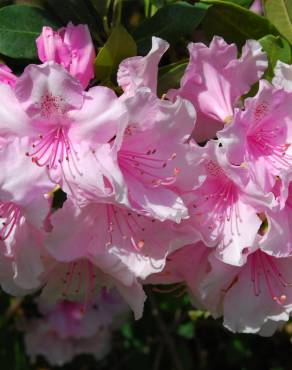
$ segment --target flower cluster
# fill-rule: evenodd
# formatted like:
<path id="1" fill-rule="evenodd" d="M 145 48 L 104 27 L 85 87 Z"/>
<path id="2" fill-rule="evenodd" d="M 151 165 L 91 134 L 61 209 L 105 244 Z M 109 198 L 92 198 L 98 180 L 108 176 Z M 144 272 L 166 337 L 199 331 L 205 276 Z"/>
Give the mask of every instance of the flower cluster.
<path id="1" fill-rule="evenodd" d="M 119 296 L 114 292 L 110 294 L 106 290 L 102 290 L 100 295 L 83 311 L 82 303 L 62 300 L 53 305 L 48 305 L 42 301 L 38 302 L 38 307 L 41 317 L 32 319 L 26 319 L 20 323 L 20 327 L 25 333 L 25 342 L 26 350 L 32 361 L 35 361 L 37 356 L 41 355 L 45 357 L 50 364 L 54 366 L 61 366 L 70 361 L 76 356 L 80 354 L 91 354 L 99 361 L 110 352 L 111 342 L 111 331 L 118 328 L 123 322 L 126 317 L 127 308 Z"/>
<path id="2" fill-rule="evenodd" d="M 242 49 L 240 58 L 235 44 L 227 44 L 221 37 L 214 37 L 209 46 L 199 43 L 189 43 L 190 59 L 179 88 L 166 91 L 161 99 L 157 95 L 158 63 L 168 47 L 167 42 L 153 36 L 151 50 L 147 55 L 128 58 L 120 64 L 116 79 L 123 93 L 118 97 L 112 89 L 102 86 L 88 87 L 93 71 L 94 49 L 87 26 L 70 24 L 57 32 L 46 26 L 37 41 L 39 58 L 43 64 L 27 66 L 21 76 L 16 76 L 5 66 L 0 67 L 0 201 L 1 217 L 0 284 L 6 292 L 16 295 L 24 295 L 40 290 L 43 301 L 76 300 L 86 307 L 102 289 L 116 289 L 132 309 L 137 319 L 142 316 L 145 297 L 142 284 L 166 284 L 182 282 L 186 284 L 195 305 L 207 309 L 216 317 L 224 316 L 224 325 L 233 331 L 270 334 L 282 323 L 287 320 L 292 309 L 291 270 L 292 242 L 289 225 L 292 205 L 292 189 L 290 182 L 292 159 L 292 66 L 278 62 L 272 84 L 262 78 L 269 62 L 258 41 L 248 40 Z M 59 193 L 66 194 L 66 200 L 57 206 L 55 200 Z M 258 91 L 253 97 L 250 92 L 252 85 Z"/>

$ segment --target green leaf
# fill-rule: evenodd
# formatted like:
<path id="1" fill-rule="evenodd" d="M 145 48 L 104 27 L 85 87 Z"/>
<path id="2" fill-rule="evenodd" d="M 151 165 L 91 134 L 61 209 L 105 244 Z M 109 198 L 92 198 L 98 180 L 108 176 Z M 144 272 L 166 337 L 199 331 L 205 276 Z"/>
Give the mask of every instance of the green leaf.
<path id="1" fill-rule="evenodd" d="M 252 4 L 254 0 L 218 0 L 219 2 L 223 1 L 221 2 L 229 2 L 240 6 L 249 8 Z M 208 2 L 212 3 L 214 1 L 212 0 L 203 0 L 204 2 Z"/>
<path id="2" fill-rule="evenodd" d="M 262 46 L 263 50 L 267 53 L 269 61 L 269 66 L 266 72 L 264 77 L 270 81 L 274 75 L 274 68 L 278 60 L 290 64 L 292 61 L 292 53 L 290 44 L 283 38 L 279 36 L 267 35 L 259 40 Z"/>
<path id="3" fill-rule="evenodd" d="M 170 89 L 173 88 L 177 88 L 179 87 L 181 78 L 183 75 L 187 65 L 187 61 L 179 61 L 181 62 L 174 63 L 163 67 L 159 69 L 158 88 L 158 96 L 162 96 L 165 93 Z"/>
<path id="4" fill-rule="evenodd" d="M 47 12 L 37 7 L 33 7 L 24 5 L 10 5 L 0 9 L 0 53 L 9 57 L 16 58 L 20 58 L 33 59 L 37 57 L 35 41 L 39 35 L 44 25 L 56 27 L 56 23 L 52 19 Z"/>
<path id="5" fill-rule="evenodd" d="M 174 42 L 175 41 L 183 36 L 190 36 L 195 28 L 200 24 L 206 13 L 209 6 L 207 4 L 199 3 L 192 5 L 183 1 L 179 1 L 159 9 L 152 17 L 147 19 L 133 32 L 133 36 L 138 45 L 139 51 L 144 54 L 150 49 L 151 43 L 151 37 L 154 36 L 160 37 L 170 42 Z"/>
<path id="6" fill-rule="evenodd" d="M 178 334 L 184 338 L 187 339 L 192 339 L 194 336 L 194 325 L 191 321 L 184 323 L 179 325 L 178 330 Z"/>
<path id="7" fill-rule="evenodd" d="M 206 35 L 211 41 L 214 35 L 221 35 L 228 43 L 235 42 L 238 46 L 242 46 L 245 43 L 247 39 L 258 39 L 263 37 L 268 34 L 279 35 L 279 33 L 275 27 L 265 18 L 254 13 L 240 6 L 231 3 L 227 1 L 215 0 L 212 1 L 208 0 L 209 5 L 211 1 L 213 5 L 210 7 L 207 14 L 204 19 L 203 24 L 203 28 Z"/>
<path id="8" fill-rule="evenodd" d="M 292 4 L 291 0 L 263 0 L 264 5 L 264 9 L 266 17 L 274 24 L 281 34 L 285 37 L 292 43 Z"/>
<path id="9" fill-rule="evenodd" d="M 121 61 L 126 58 L 137 55 L 137 47 L 135 42 L 132 37 L 123 26 L 117 25 L 113 30 L 110 36 L 104 46 L 100 50 L 95 60 L 95 76 L 97 80 L 104 82 L 109 81 L 116 71 Z"/>
<path id="10" fill-rule="evenodd" d="M 56 0 L 47 0 L 50 9 L 66 24 L 69 22 L 73 22 L 73 24 L 87 24 L 89 28 L 94 39 L 101 45 L 103 44 L 102 39 L 105 35 L 103 27 L 103 22 L 101 16 L 97 12 L 94 6 L 91 2 L 82 0 L 68 0 L 64 1 Z"/>

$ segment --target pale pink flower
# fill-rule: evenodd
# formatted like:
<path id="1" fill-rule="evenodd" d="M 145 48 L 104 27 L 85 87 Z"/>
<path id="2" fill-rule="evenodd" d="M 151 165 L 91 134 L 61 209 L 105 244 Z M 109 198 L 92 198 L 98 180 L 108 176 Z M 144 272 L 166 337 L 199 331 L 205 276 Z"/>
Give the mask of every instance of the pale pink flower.
<path id="1" fill-rule="evenodd" d="M 231 163 L 245 166 L 252 180 L 266 193 L 271 192 L 278 178 L 284 181 L 289 174 L 292 161 L 292 149 L 291 145 L 292 135 L 291 128 L 292 118 L 291 93 L 286 92 L 281 89 L 277 89 L 270 85 L 267 81 L 261 80 L 258 93 L 255 97 L 245 99 L 245 111 L 237 110 L 232 124 L 218 134 L 219 140 L 227 152 L 228 158 Z"/>
<path id="2" fill-rule="evenodd" d="M 78 277 L 79 268 L 85 277 L 84 285 L 86 296 L 90 295 L 90 289 L 94 289 L 95 285 L 104 286 L 116 286 L 121 294 L 133 309 L 136 317 L 141 317 L 145 297 L 139 279 L 145 279 L 148 275 L 161 271 L 164 266 L 166 256 L 172 251 L 194 239 L 193 235 L 180 233 L 172 228 L 172 223 L 168 221 L 163 222 L 147 217 L 128 209 L 113 204 L 93 203 L 81 209 L 77 207 L 68 199 L 62 209 L 51 216 L 52 232 L 48 234 L 45 243 L 49 252 L 57 261 L 69 263 L 69 269 L 60 271 L 61 278 L 56 283 L 60 285 L 59 292 L 66 291 L 68 282 L 62 284 L 62 278 L 69 272 L 70 283 Z M 99 271 L 93 273 L 94 269 Z M 76 286 L 76 281 L 72 286 Z"/>
<path id="3" fill-rule="evenodd" d="M 38 355 L 43 355 L 51 365 L 61 366 L 70 361 L 79 354 L 91 354 L 98 360 L 106 356 L 110 349 L 111 331 L 116 320 L 121 323 L 121 317 L 125 316 L 127 310 L 120 297 L 115 292 L 111 293 L 101 293 L 97 298 L 91 301 L 85 311 L 81 303 L 68 301 L 64 300 L 50 306 L 41 301 L 38 306 L 43 318 L 27 320 L 22 324 L 22 328 L 25 332 L 25 342 L 26 350 L 33 363 Z"/>
<path id="4" fill-rule="evenodd" d="M 195 119 L 195 112 L 191 104 L 183 99 L 179 99 L 174 103 L 156 98 L 156 93 L 159 61 L 169 45 L 163 40 L 152 37 L 152 47 L 148 54 L 144 57 L 139 56 L 126 59 L 120 64 L 117 77 L 119 85 L 123 88 L 124 93 L 121 97 L 127 108 L 130 120 L 125 125 L 121 126 L 107 162 L 100 161 L 110 168 L 108 175 L 112 183 L 117 184 L 121 187 L 127 187 L 128 193 L 128 206 L 151 217 L 155 217 L 162 221 L 168 219 L 179 222 L 188 216 L 187 211 L 180 196 L 181 188 L 187 167 L 186 157 L 189 147 L 186 143 L 192 132 Z M 119 169 L 111 170 L 118 163 Z"/>
<path id="5" fill-rule="evenodd" d="M 97 168 L 95 172 L 91 170 L 97 162 L 94 153 L 102 145 L 108 142 L 115 136 L 119 126 L 127 117 L 126 109 L 118 99 L 112 90 L 105 87 L 94 87 L 85 93 L 79 82 L 65 71 L 63 67 L 53 62 L 48 62 L 42 65 L 29 65 L 18 79 L 13 92 L 8 86 L 0 85 L 1 94 L 0 103 L 0 134 L 5 138 L 16 136 L 29 138 L 29 144 L 21 155 L 26 155 L 34 163 L 30 165 L 47 168 L 53 181 L 63 186 L 65 191 L 71 193 L 70 180 L 80 184 L 92 181 L 97 189 L 102 175 Z"/>
<path id="6" fill-rule="evenodd" d="M 262 249 L 267 253 L 275 257 L 288 257 L 292 255 L 292 235 L 291 231 L 292 213 L 292 182 L 288 182 L 290 183 L 284 185 L 287 189 L 284 190 L 280 189 L 276 192 L 274 187 L 273 191 L 276 196 L 277 194 L 279 199 L 281 195 L 281 199 L 278 206 L 271 210 L 267 210 L 265 213 L 267 220 L 267 226 L 265 232 L 263 236 Z M 279 179 L 276 184 L 282 183 Z"/>
<path id="7" fill-rule="evenodd" d="M 112 184 L 116 184 L 116 190 L 118 187 L 127 189 L 128 197 L 127 205 L 139 212 L 162 221 L 169 219 L 178 222 L 189 215 L 180 195 L 180 188 L 177 183 L 177 179 L 184 176 L 184 172 L 188 172 L 186 156 L 190 146 L 186 142 L 192 131 L 195 112 L 191 104 L 181 99 L 177 99 L 175 103 L 158 99 L 155 95 L 146 90 L 138 89 L 135 96 L 124 100 L 129 116 L 129 122 L 120 128 L 115 141 L 108 153 L 107 161 L 103 152 L 99 161 L 103 167 L 101 171 L 109 178 Z"/>
<path id="8" fill-rule="evenodd" d="M 169 44 L 165 41 L 161 39 L 156 37 L 152 37 L 152 47 L 148 54 L 145 57 L 139 56 L 128 58 L 121 62 L 118 71 L 117 75 L 117 79 L 119 86 L 123 89 L 126 94 L 131 96 L 135 95 L 136 90 L 144 87 L 148 88 L 152 93 L 156 94 L 157 87 L 158 69 L 158 65 L 162 56 L 168 48 Z"/>
<path id="9" fill-rule="evenodd" d="M 253 84 L 261 78 L 268 65 L 266 54 L 262 52 L 260 44 L 254 40 L 248 40 L 243 48 L 241 57 L 237 60 L 237 48 L 235 44 L 227 44 L 221 37 L 215 36 L 208 47 L 201 43 L 192 43 L 188 46 L 190 54 L 190 61 L 181 82 L 181 87 L 177 90 L 170 90 L 166 95 L 173 100 L 178 95 L 191 101 L 197 110 L 197 124 L 194 130 L 193 136 L 199 142 L 215 137 L 216 133 L 223 128 L 225 123 L 229 123 L 232 119 L 236 105 L 241 96 L 248 92 Z"/>
<path id="10" fill-rule="evenodd" d="M 62 28 L 56 32 L 50 27 L 44 26 L 41 34 L 36 41 L 39 59 L 43 62 L 49 61 L 53 61 L 64 66 L 68 71 L 72 75 L 80 81 L 85 89 L 94 75 L 94 65 L 95 51 L 88 27 L 85 25 L 79 25 L 75 26 L 71 23 L 69 23 L 66 28 Z"/>
<path id="11" fill-rule="evenodd" d="M 44 270 L 41 258 L 41 251 L 43 246 L 44 222 L 52 204 L 46 195 L 52 190 L 52 184 L 45 170 L 31 165 L 30 159 L 26 157 L 24 153 L 28 144 L 27 138 L 20 139 L 16 138 L 14 140 L 6 141 L 0 149 L 0 160 L 1 164 L 0 179 L 0 229 L 1 249 L 0 262 L 1 266 L 0 279 L 0 284 L 3 290 L 14 295 L 23 295 L 39 288 L 43 284 L 40 277 Z"/>
<path id="12" fill-rule="evenodd" d="M 263 210 L 271 207 L 274 203 L 274 198 L 272 194 L 264 194 L 258 191 L 254 185 L 250 180 L 246 169 L 236 166 L 231 166 L 227 160 L 224 151 L 216 143 L 211 141 L 207 145 L 204 149 L 204 153 L 198 163 L 196 155 L 193 165 L 189 166 L 194 169 L 197 177 L 201 177 L 201 183 L 186 195 L 185 201 L 189 206 L 190 220 L 188 221 L 200 234 L 203 241 L 209 246 L 216 247 L 216 255 L 225 262 L 236 265 L 240 265 L 245 262 L 246 256 L 242 253 L 246 248 L 252 245 L 256 237 L 262 222 L 258 215 Z"/>
<path id="13" fill-rule="evenodd" d="M 289 319 L 289 315 L 292 309 L 292 293 L 291 284 L 292 280 L 291 267 L 291 258 L 276 258 L 268 255 L 259 249 L 248 256 L 246 264 L 241 267 L 232 266 L 222 263 L 213 255 L 209 257 L 210 266 L 205 278 L 200 282 L 201 299 L 206 308 L 212 313 L 214 317 L 223 316 L 224 318 L 223 324 L 229 329 L 234 332 L 257 333 L 266 336 L 272 335 L 277 328 Z"/>

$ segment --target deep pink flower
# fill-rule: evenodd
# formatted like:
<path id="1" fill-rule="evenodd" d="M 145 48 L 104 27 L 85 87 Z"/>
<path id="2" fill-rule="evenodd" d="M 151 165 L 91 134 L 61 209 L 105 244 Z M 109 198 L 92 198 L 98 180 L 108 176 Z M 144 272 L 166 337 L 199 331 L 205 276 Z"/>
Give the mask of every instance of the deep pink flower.
<path id="1" fill-rule="evenodd" d="M 86 88 L 89 82 L 94 76 L 94 64 L 95 52 L 94 48 L 88 27 L 85 25 L 74 26 L 71 22 L 66 27 L 54 32 L 51 27 L 44 26 L 41 34 L 36 41 L 39 57 L 42 62 L 53 61 L 64 66 L 70 73 L 80 81 L 84 88 Z"/>

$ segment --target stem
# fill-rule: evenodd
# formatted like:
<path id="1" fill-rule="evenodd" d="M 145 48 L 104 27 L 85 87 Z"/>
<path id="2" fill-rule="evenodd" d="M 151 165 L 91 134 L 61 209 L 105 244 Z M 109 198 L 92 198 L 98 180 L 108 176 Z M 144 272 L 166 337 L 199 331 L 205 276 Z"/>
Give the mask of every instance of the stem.
<path id="1" fill-rule="evenodd" d="M 152 292 L 150 287 L 145 287 L 145 290 L 147 294 L 149 301 L 151 305 L 152 314 L 157 323 L 162 336 L 162 338 L 172 360 L 175 367 L 175 370 L 184 370 L 181 363 L 176 351 L 176 348 L 172 338 L 168 331 L 167 327 L 161 315 L 160 316 L 159 308 L 157 304 L 156 300 Z"/>

